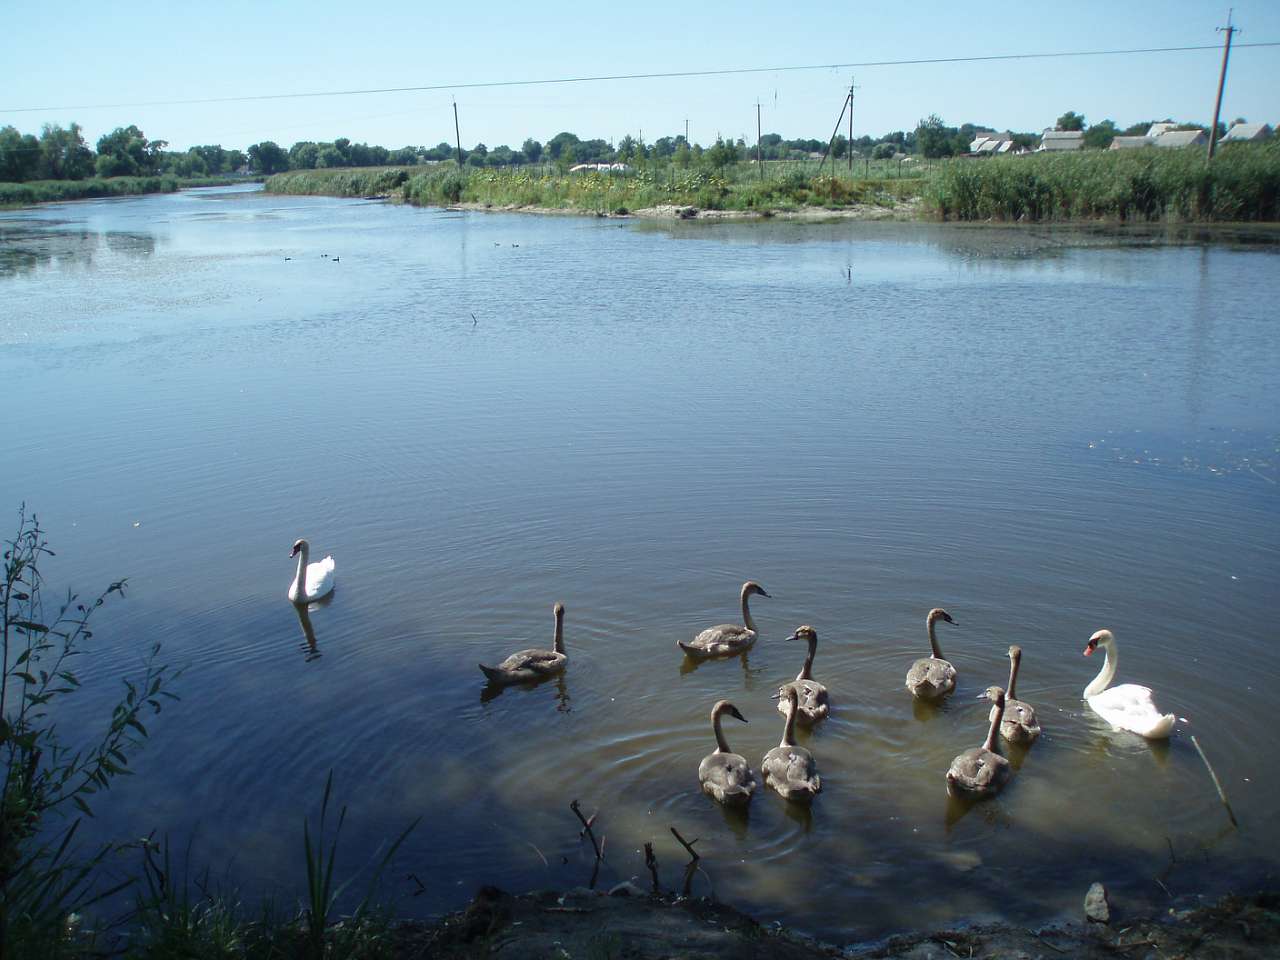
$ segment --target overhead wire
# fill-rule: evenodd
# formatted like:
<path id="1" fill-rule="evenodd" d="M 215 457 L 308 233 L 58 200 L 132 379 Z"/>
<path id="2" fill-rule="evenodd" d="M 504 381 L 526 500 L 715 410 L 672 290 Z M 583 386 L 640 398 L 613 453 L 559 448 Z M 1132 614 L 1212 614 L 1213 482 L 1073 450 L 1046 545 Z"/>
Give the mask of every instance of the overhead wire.
<path id="1" fill-rule="evenodd" d="M 672 79 L 859 68 L 974 63 L 1078 57 L 1095 57 L 1220 50 L 1217 44 L 1202 45 L 1032 53 L 868 61 L 822 64 L 733 68 L 515 80 L 480 81 L 409 86 L 286 93 L 274 93 L 221 97 L 53 106 L 0 108 L 0 114 L 194 105 L 435 91 L 661 79 Z M 1280 47 L 1280 42 L 1233 43 L 1233 49 Z"/>

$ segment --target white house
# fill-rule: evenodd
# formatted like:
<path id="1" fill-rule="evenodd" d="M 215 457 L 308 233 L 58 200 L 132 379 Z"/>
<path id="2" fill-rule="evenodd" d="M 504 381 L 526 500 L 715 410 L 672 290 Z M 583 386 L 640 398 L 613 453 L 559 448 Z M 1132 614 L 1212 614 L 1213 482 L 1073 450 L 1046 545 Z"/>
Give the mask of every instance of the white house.
<path id="1" fill-rule="evenodd" d="M 1203 146 L 1208 144 L 1208 136 L 1204 130 L 1166 130 L 1153 139 L 1154 146 L 1174 148 L 1182 147 Z"/>
<path id="2" fill-rule="evenodd" d="M 1036 152 L 1055 152 L 1080 150 L 1083 146 L 1084 131 L 1064 131 L 1048 129 L 1043 132 L 1041 143 Z"/>

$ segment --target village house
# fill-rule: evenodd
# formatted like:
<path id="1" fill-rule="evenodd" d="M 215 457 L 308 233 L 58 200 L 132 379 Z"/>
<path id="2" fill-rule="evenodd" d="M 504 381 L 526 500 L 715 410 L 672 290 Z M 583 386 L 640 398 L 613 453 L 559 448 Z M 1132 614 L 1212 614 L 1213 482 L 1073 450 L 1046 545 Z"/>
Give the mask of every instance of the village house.
<path id="1" fill-rule="evenodd" d="M 1052 129 L 1046 129 L 1043 134 L 1041 142 L 1036 152 L 1046 152 L 1073 151 L 1082 149 L 1084 141 L 1084 131 L 1063 131 Z"/>
<path id="2" fill-rule="evenodd" d="M 1234 123 L 1220 142 L 1232 142 L 1259 141 L 1267 139 L 1272 136 L 1273 131 L 1270 125 L 1263 123 Z"/>

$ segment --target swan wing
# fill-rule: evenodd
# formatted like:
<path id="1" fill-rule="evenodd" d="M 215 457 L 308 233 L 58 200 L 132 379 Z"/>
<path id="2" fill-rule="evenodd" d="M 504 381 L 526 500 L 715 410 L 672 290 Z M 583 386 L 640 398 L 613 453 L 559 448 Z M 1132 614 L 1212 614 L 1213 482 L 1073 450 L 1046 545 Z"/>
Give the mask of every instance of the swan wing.
<path id="1" fill-rule="evenodd" d="M 906 687 L 915 696 L 925 699 L 936 699 L 949 693 L 954 689 L 956 681 L 956 670 L 950 662 L 932 657 L 918 659 L 909 670 L 906 679 Z"/>
<path id="2" fill-rule="evenodd" d="M 1116 728 L 1130 731 L 1149 738 L 1158 739 L 1168 737 L 1171 733 L 1176 719 L 1173 714 L 1162 714 L 1155 706 L 1151 689 L 1137 684 L 1125 684 L 1109 688 L 1086 700 L 1092 709 Z"/>
<path id="3" fill-rule="evenodd" d="M 529 671 L 544 672 L 562 664 L 566 657 L 551 650 L 532 648 L 513 653 L 500 663 L 500 669 L 510 672 Z"/>
<path id="4" fill-rule="evenodd" d="M 823 684 L 810 680 L 801 680 L 784 684 L 779 688 L 778 711 L 785 716 L 788 710 L 787 699 L 787 690 L 794 687 L 797 691 L 798 701 L 798 719 L 810 723 L 816 723 L 826 718 L 829 713 L 829 693 Z"/>
<path id="5" fill-rule="evenodd" d="M 334 582 L 335 562 L 332 556 L 327 556 L 322 560 L 308 564 L 306 571 L 305 594 L 307 598 L 313 600 L 324 596 L 334 588 Z"/>
<path id="6" fill-rule="evenodd" d="M 714 752 L 703 759 L 699 768 L 699 779 L 704 791 L 720 802 L 743 802 L 750 799 L 757 785 L 755 775 L 743 757 L 738 754 Z"/>
<path id="7" fill-rule="evenodd" d="M 712 656 L 738 652 L 751 646 L 757 637 L 756 632 L 741 625 L 721 624 L 702 631 L 690 642 L 679 641 L 678 645 L 689 654 L 696 656 Z"/>

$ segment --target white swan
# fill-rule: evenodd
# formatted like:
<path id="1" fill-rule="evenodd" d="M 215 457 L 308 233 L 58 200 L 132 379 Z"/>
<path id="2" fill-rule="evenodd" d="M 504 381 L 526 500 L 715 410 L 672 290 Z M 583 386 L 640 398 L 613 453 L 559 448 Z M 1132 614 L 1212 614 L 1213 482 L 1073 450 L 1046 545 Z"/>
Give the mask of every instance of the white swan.
<path id="1" fill-rule="evenodd" d="M 1099 675 L 1083 690 L 1083 697 L 1092 709 L 1115 728 L 1129 731 L 1150 739 L 1164 739 L 1170 736 L 1176 719 L 1173 714 L 1161 714 L 1154 704 L 1151 688 L 1130 683 L 1109 687 L 1116 674 L 1118 665 L 1118 651 L 1112 631 L 1103 629 L 1096 632 L 1089 640 L 1083 654 L 1089 657 L 1100 645 L 1104 651 L 1105 660 Z"/>
<path id="2" fill-rule="evenodd" d="M 309 542 L 304 539 L 298 539 L 293 546 L 290 556 L 298 556 L 298 562 L 296 574 L 288 589 L 287 596 L 290 601 L 296 603 L 306 603 L 323 598 L 333 590 L 335 563 L 332 556 L 327 556 L 322 560 L 315 563 L 309 563 Z"/>

